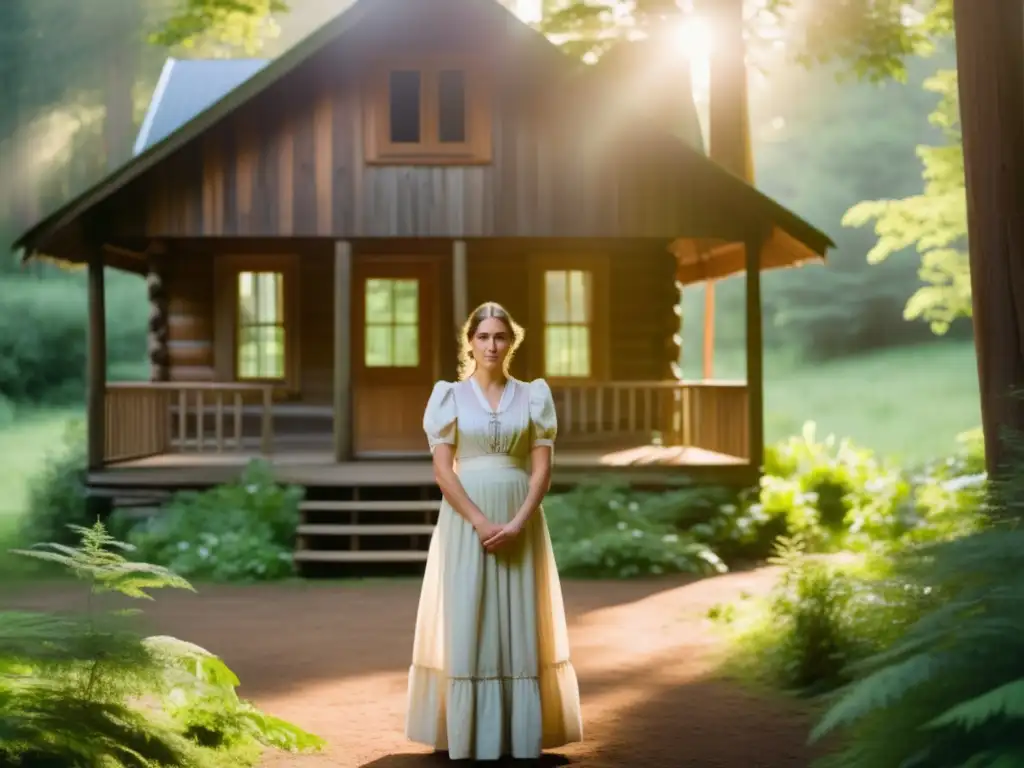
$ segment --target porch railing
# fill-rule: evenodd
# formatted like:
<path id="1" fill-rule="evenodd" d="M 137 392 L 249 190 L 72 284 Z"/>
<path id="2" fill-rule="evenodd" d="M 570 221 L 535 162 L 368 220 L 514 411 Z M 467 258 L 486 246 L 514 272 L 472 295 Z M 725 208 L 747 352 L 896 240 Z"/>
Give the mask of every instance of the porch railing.
<path id="1" fill-rule="evenodd" d="M 741 458 L 749 458 L 748 438 L 747 384 L 743 382 L 713 381 L 633 381 L 629 382 L 602 382 L 555 385 L 553 391 L 559 422 L 559 442 L 577 446 L 644 445 L 653 442 L 668 446 L 693 447 Z"/>
<path id="2" fill-rule="evenodd" d="M 217 382 L 121 382 L 107 384 L 105 400 L 106 424 L 104 462 L 128 461 L 171 452 L 221 453 L 229 450 L 240 451 L 244 449 L 243 424 L 244 406 L 255 401 L 259 407 L 260 421 L 259 450 L 265 455 L 271 454 L 273 439 L 273 386 L 268 384 Z"/>

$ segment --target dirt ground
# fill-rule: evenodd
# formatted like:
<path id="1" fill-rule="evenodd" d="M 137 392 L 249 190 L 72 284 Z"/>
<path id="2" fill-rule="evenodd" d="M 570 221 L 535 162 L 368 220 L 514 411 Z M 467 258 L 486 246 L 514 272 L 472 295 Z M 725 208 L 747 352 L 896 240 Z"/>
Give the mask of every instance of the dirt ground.
<path id="1" fill-rule="evenodd" d="M 761 594 L 771 585 L 770 572 L 738 573 L 702 581 L 565 582 L 574 663 L 581 683 L 585 742 L 543 757 L 542 766 L 568 765 L 592 768 L 785 768 L 810 765 L 806 721 L 792 701 L 762 698 L 737 686 L 709 678 L 717 638 L 704 616 L 711 605 L 737 598 L 742 592 Z M 403 739 L 404 696 L 419 583 L 406 580 L 391 582 L 311 583 L 252 587 L 203 587 L 197 595 L 164 593 L 146 610 L 153 630 L 195 642 L 222 656 L 242 679 L 242 693 L 268 711 L 302 725 L 329 740 L 325 753 L 311 756 L 269 754 L 266 768 L 427 768 L 448 762 Z M 66 602 L 68 595 L 50 588 L 11 600 L 11 594 L 0 596 L 0 603 L 25 607 Z"/>

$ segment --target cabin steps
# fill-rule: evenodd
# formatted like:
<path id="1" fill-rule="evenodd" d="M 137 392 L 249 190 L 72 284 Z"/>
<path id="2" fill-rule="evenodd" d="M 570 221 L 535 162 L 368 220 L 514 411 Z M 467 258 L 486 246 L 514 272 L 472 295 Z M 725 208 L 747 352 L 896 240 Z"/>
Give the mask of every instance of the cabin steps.
<path id="1" fill-rule="evenodd" d="M 307 497 L 300 505 L 300 522 L 296 530 L 295 562 L 300 574 L 307 577 L 394 575 L 418 575 L 422 572 L 440 506 L 440 494 L 435 486 L 361 486 L 345 488 L 307 488 Z"/>

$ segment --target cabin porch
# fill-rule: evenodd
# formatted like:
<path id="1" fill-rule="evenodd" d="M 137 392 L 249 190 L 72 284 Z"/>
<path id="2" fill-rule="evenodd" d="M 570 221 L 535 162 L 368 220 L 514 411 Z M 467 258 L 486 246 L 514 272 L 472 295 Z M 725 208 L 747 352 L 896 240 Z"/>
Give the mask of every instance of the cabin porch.
<path id="1" fill-rule="evenodd" d="M 90 492 L 122 506 L 152 507 L 177 490 L 206 488 L 236 479 L 246 464 L 258 458 L 268 461 L 277 480 L 306 487 L 297 536 L 296 560 L 302 564 L 415 564 L 424 561 L 440 500 L 424 440 L 424 450 L 389 456 L 339 459 L 335 448 L 342 440 L 331 407 L 275 402 L 272 385 L 224 382 L 108 382 L 104 402 L 104 457 L 102 466 L 92 469 L 88 477 Z M 747 387 L 740 382 L 606 382 L 552 387 L 561 426 L 552 479 L 553 490 L 562 490 L 601 476 L 638 487 L 661 488 L 689 480 L 738 486 L 756 482 L 757 469 L 749 460 Z M 408 408 L 420 412 L 423 402 L 415 401 Z"/>
<path id="2" fill-rule="evenodd" d="M 332 407 L 274 401 L 274 385 L 238 382 L 110 382 L 106 387 L 104 402 L 104 447 L 102 464 L 93 474 L 98 483 L 134 477 L 142 484 L 158 484 L 163 477 L 172 486 L 200 486 L 223 482 L 248 461 L 260 456 L 274 466 L 284 480 L 305 485 L 330 485 L 361 467 L 417 466 L 408 462 L 420 459 L 429 474 L 429 456 L 424 439 L 422 449 L 391 453 L 383 458 L 370 451 L 347 460 L 338 456 L 338 443 L 346 443 Z M 639 382 L 623 381 L 553 386 L 559 420 L 558 467 L 577 475 L 585 471 L 689 468 L 697 472 L 709 467 L 749 466 L 747 386 L 743 383 L 687 381 Z M 421 414 L 423 402 L 396 403 L 396 409 Z"/>

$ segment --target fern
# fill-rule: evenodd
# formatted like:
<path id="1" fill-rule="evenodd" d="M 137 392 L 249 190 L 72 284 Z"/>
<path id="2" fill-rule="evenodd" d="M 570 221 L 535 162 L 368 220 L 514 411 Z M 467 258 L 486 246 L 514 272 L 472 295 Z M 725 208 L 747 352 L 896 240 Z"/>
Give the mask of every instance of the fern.
<path id="1" fill-rule="evenodd" d="M 1008 473 L 990 489 L 986 510 L 990 522 L 980 530 L 955 540 L 906 552 L 895 564 L 894 573 L 906 587 L 928 593 L 931 603 L 928 611 L 885 650 L 851 669 L 857 679 L 840 692 L 812 733 L 812 741 L 834 732 L 842 734 L 842 748 L 823 762 L 834 768 L 1006 768 L 1024 765 L 1024 746 L 1020 734 L 1024 711 L 1024 527 L 1024 462 L 1018 462 L 1016 471 Z"/>
<path id="2" fill-rule="evenodd" d="M 1024 718 L 1024 679 L 1018 679 L 972 699 L 961 703 L 926 724 L 932 728 L 950 725 L 958 725 L 966 729 L 973 729 L 996 718 L 1005 717 L 1019 719 Z"/>
<path id="3" fill-rule="evenodd" d="M 161 588 L 192 589 L 190 583 L 163 567 L 127 561 L 121 553 L 132 549 L 111 537 L 100 522 L 90 528 L 72 527 L 82 540 L 79 548 L 50 542 L 16 554 L 63 565 L 88 584 L 87 610 L 81 617 L 25 612 L 0 612 L 0 765 L 43 765 L 62 768 L 219 768 L 242 757 L 256 759 L 260 744 L 293 750 L 318 749 L 323 741 L 290 723 L 265 715 L 235 695 L 238 678 L 219 658 L 198 646 L 166 636 L 144 638 L 130 625 L 131 611 L 98 611 L 94 596 L 111 592 L 137 599 L 152 599 L 150 591 Z M 219 727 L 216 739 L 205 738 L 195 722 L 202 719 Z"/>

